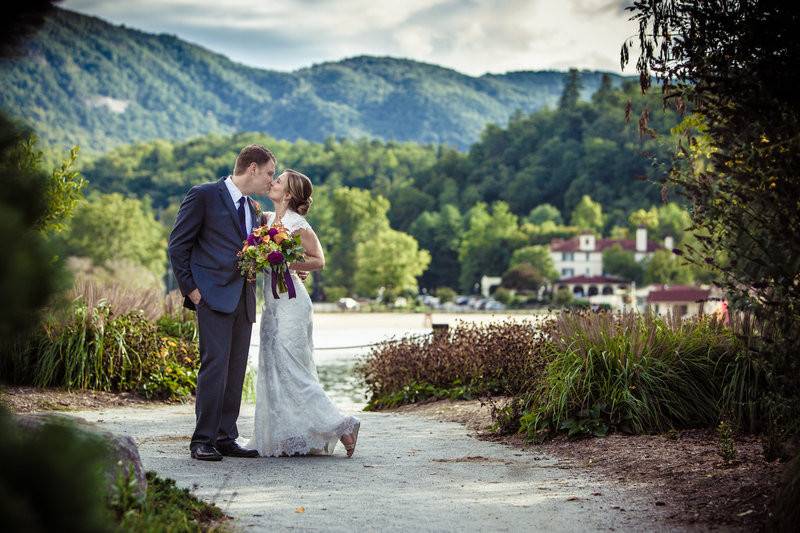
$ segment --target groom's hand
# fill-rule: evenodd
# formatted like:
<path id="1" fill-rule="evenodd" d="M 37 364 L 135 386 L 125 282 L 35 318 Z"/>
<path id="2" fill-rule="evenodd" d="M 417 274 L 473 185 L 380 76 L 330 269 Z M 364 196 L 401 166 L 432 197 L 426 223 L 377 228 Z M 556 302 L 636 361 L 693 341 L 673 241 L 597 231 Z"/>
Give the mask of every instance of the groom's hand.
<path id="1" fill-rule="evenodd" d="M 201 295 L 199 291 L 200 290 L 196 288 L 191 292 L 190 292 L 188 296 L 190 300 L 195 304 L 193 305 L 198 305 L 201 300 Z"/>

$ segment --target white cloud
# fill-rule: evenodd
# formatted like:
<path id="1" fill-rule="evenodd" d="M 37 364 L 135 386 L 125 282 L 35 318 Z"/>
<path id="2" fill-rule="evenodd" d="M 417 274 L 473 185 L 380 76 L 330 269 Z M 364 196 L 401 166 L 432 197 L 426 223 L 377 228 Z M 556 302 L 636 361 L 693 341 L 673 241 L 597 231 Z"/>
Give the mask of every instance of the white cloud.
<path id="1" fill-rule="evenodd" d="M 623 9 L 626 2 L 619 0 L 407 0 L 388 1 L 366 0 L 213 0 L 141 0 L 136 3 L 94 0 L 66 0 L 62 6 L 148 31 L 172 33 L 229 56 L 234 60 L 261 67 L 285 70 L 361 54 L 404 57 L 445 66 L 473 75 L 511 70 L 564 69 L 574 67 L 619 71 L 618 56 L 621 42 L 636 30 Z"/>

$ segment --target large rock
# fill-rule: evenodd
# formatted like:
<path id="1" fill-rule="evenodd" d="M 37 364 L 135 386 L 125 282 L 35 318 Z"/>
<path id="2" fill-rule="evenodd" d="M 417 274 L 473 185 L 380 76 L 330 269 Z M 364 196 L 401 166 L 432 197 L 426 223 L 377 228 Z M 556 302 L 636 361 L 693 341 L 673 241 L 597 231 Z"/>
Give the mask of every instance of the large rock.
<path id="1" fill-rule="evenodd" d="M 136 492 L 139 499 L 144 499 L 147 488 L 147 481 L 137 446 L 131 437 L 115 435 L 102 429 L 96 424 L 87 421 L 81 418 L 58 414 L 51 414 L 32 414 L 15 416 L 16 421 L 20 428 L 31 430 L 37 429 L 46 423 L 55 423 L 69 425 L 81 432 L 100 439 L 106 444 L 110 454 L 106 474 L 109 485 L 114 484 L 120 475 L 125 477 L 132 471 L 136 481 Z"/>

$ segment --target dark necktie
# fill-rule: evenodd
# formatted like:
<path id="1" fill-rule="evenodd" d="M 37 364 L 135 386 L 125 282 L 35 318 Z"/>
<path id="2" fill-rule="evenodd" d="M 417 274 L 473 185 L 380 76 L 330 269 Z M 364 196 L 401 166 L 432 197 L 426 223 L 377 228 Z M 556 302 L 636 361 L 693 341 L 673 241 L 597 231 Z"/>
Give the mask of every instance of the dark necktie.
<path id="1" fill-rule="evenodd" d="M 245 207 L 246 197 L 241 197 L 239 201 L 239 205 L 237 211 L 241 230 L 243 235 L 247 236 L 248 234 L 246 226 Z"/>

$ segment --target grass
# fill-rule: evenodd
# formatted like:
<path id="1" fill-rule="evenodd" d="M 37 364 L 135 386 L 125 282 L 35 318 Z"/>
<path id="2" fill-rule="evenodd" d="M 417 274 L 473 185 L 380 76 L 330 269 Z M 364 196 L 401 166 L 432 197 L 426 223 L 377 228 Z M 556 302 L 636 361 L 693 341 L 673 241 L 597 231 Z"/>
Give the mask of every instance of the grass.
<path id="1" fill-rule="evenodd" d="M 191 395 L 195 390 L 199 358 L 196 323 L 192 317 L 176 309 L 155 318 L 147 315 L 146 310 L 127 307 L 121 303 L 124 313 L 119 312 L 103 299 L 95 297 L 79 298 L 57 311 L 52 312 L 38 333 L 26 339 L 3 340 L 5 356 L 0 361 L 0 379 L 8 384 L 73 389 L 87 389 L 116 392 L 127 391 L 139 392 L 149 398 L 180 399 Z"/>
<path id="2" fill-rule="evenodd" d="M 635 433 L 664 431 L 672 427 L 715 426 L 721 411 L 732 412 L 737 423 L 751 427 L 758 423 L 753 401 L 763 393 L 756 362 L 732 332 L 712 317 L 685 321 L 648 314 L 562 313 L 557 317 L 547 349 L 548 364 L 521 423 L 523 431 L 532 437 L 542 430 L 557 431 L 564 424 L 582 418 L 581 411 L 595 409 L 609 428 Z"/>
<path id="3" fill-rule="evenodd" d="M 126 480 L 120 478 L 112 491 L 110 507 L 120 530 L 134 532 L 158 532 L 167 531 L 175 533 L 212 532 L 227 532 L 232 530 L 225 521 L 229 519 L 218 506 L 201 501 L 187 489 L 181 489 L 177 487 L 174 480 L 161 478 L 154 472 L 146 472 L 148 486 L 144 501 L 140 501 L 131 495 L 131 484 Z"/>

